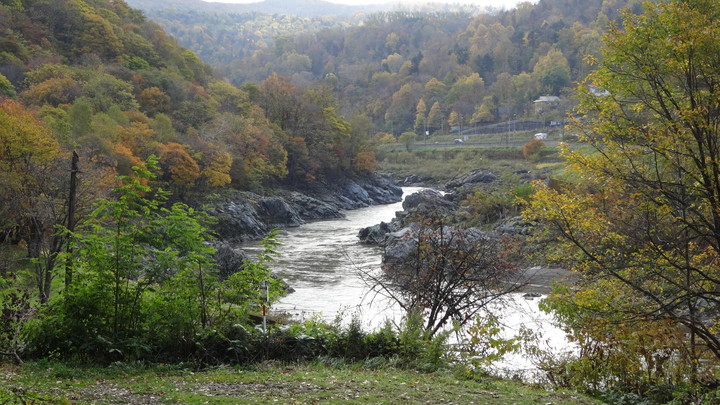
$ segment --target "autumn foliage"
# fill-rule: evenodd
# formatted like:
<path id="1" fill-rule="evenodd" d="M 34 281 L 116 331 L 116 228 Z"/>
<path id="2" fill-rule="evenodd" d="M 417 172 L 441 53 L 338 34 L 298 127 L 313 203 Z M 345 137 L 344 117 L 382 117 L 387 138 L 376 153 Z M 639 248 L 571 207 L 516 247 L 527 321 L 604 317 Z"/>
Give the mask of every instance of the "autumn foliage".
<path id="1" fill-rule="evenodd" d="M 200 175 L 200 168 L 196 161 L 188 153 L 184 146 L 176 143 L 170 143 L 161 146 L 161 150 L 159 158 L 161 167 L 171 181 L 181 186 L 192 186 L 195 181 Z"/>
<path id="2" fill-rule="evenodd" d="M 555 237 L 560 243 L 546 255 L 576 270 L 581 280 L 575 289 L 559 289 L 549 303 L 567 330 L 581 345 L 581 353 L 568 365 L 583 372 L 568 380 L 575 386 L 589 384 L 596 389 L 614 387 L 645 393 L 647 388 L 682 381 L 697 389 L 704 385 L 714 395 L 718 374 L 713 374 L 720 362 L 720 293 L 718 289 L 720 244 L 720 161 L 718 117 L 720 75 L 717 68 L 720 52 L 720 3 L 707 0 L 686 1 L 674 0 L 657 4 L 646 3 L 643 15 L 624 14 L 623 29 L 614 28 L 607 34 L 603 57 L 580 91 L 581 101 L 576 127 L 588 149 L 564 149 L 572 182 L 541 185 L 525 217 L 545 224 L 543 237 Z M 669 395 L 659 402 L 671 401 Z M 702 395 L 691 391 L 687 396 Z"/>
<path id="3" fill-rule="evenodd" d="M 353 167 L 355 171 L 360 172 L 372 172 L 376 169 L 377 161 L 374 152 L 359 152 L 356 156 L 353 162 Z"/>
<path id="4" fill-rule="evenodd" d="M 524 158 L 530 160 L 537 160 L 541 152 L 545 145 L 545 144 L 542 140 L 534 138 L 523 146 L 522 153 Z"/>

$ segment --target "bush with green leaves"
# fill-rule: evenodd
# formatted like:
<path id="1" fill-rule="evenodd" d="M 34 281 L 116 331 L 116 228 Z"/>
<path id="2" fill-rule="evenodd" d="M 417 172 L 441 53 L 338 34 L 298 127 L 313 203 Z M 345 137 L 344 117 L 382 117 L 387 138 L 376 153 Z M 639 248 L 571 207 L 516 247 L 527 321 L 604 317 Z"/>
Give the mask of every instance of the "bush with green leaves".
<path id="1" fill-rule="evenodd" d="M 34 356 L 56 355 L 98 362 L 141 359 L 169 360 L 195 358 L 207 331 L 230 329 L 230 325 L 246 322 L 248 312 L 258 310 L 266 290 L 259 288 L 263 281 L 268 282 L 268 297 L 274 301 L 281 293 L 280 282 L 272 277 L 268 265 L 274 252 L 276 232 L 269 235 L 264 242 L 265 248 L 257 262 L 246 262 L 236 274 L 223 281 L 218 279 L 213 256 L 215 250 L 207 242 L 212 238 L 206 226 L 209 222 L 207 215 L 179 202 L 166 208 L 167 192 L 147 186 L 154 177 L 156 158 L 150 157 L 145 168 L 134 168 L 136 174 L 119 178 L 122 184 L 115 190 L 116 199 L 101 200 L 84 226 L 72 235 L 74 249 L 61 262 L 73 269 L 73 283 L 43 310 L 31 325 L 31 340 Z"/>
<path id="2" fill-rule="evenodd" d="M 22 363 L 22 356 L 27 344 L 27 332 L 24 326 L 27 320 L 31 318 L 36 309 L 28 291 L 24 291 L 16 287 L 14 278 L 0 278 L 0 357 L 6 357 L 10 358 L 17 363 Z"/>

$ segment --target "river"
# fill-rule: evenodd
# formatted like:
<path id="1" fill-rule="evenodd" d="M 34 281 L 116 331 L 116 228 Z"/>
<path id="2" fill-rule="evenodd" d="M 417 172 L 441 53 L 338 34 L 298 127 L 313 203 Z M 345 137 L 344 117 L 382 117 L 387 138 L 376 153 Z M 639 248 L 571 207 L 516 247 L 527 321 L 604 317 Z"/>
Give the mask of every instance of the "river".
<path id="1" fill-rule="evenodd" d="M 288 283 L 295 291 L 274 304 L 272 310 L 287 313 L 298 319 L 314 316 L 319 316 L 327 321 L 334 321 L 339 314 L 348 320 L 356 315 L 366 327 L 376 327 L 382 324 L 388 315 L 388 302 L 379 297 L 368 296 L 368 289 L 360 276 L 361 272 L 379 269 L 382 251 L 379 247 L 359 243 L 358 234 L 360 229 L 394 219 L 396 211 L 402 210 L 402 201 L 393 204 L 379 205 L 344 212 L 345 218 L 316 221 L 283 230 L 279 236 L 281 246 L 278 250 L 281 254 L 271 266 L 274 272 Z M 241 246 L 251 257 L 259 248 L 255 242 Z M 422 189 L 417 187 L 407 187 L 403 189 L 405 197 Z"/>
<path id="2" fill-rule="evenodd" d="M 392 204 L 373 206 L 345 212 L 346 218 L 316 221 L 300 226 L 283 230 L 279 237 L 281 255 L 271 265 L 275 273 L 285 280 L 295 291 L 273 305 L 272 311 L 289 313 L 295 319 L 317 316 L 327 321 L 335 321 L 339 316 L 345 325 L 353 316 L 357 317 L 365 328 L 374 329 L 382 325 L 386 319 L 399 320 L 403 313 L 384 298 L 370 294 L 361 276 L 362 272 L 379 271 L 382 252 L 380 248 L 359 243 L 358 232 L 361 228 L 392 220 L 396 211 L 402 210 L 402 202 Z M 543 331 L 544 346 L 560 348 L 567 345 L 561 332 L 551 324 L 549 316 L 538 309 L 538 299 L 528 300 L 515 293 L 503 311 L 502 320 L 508 336 L 512 336 L 523 326 L 536 331 Z M 503 363 L 504 368 L 520 371 L 533 368 L 524 356 L 512 356 Z M 254 243 L 241 246 L 251 256 L 260 248 Z M 404 187 L 404 197 L 422 189 L 415 187 Z"/>

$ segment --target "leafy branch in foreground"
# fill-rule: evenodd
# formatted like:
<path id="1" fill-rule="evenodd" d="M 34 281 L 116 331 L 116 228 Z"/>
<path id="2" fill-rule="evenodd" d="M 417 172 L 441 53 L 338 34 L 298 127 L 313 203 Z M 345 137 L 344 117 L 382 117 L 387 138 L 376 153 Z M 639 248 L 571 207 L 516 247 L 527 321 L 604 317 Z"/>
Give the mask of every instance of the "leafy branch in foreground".
<path id="1" fill-rule="evenodd" d="M 559 239 L 566 263 L 582 276 L 577 289 L 561 290 L 547 303 L 582 346 L 580 363 L 606 362 L 600 357 L 614 353 L 612 367 L 584 369 L 589 380 L 580 383 L 599 387 L 626 386 L 640 392 L 648 384 L 705 383 L 718 380 L 712 370 L 720 361 L 720 208 L 720 70 L 720 3 L 710 0 L 673 0 L 656 4 L 647 1 L 643 15 L 624 13 L 623 28 L 615 27 L 606 35 L 603 58 L 581 92 L 579 130 L 592 152 L 565 151 L 569 171 L 583 182 L 559 187 L 541 186 L 525 216 L 544 223 L 546 231 Z"/>

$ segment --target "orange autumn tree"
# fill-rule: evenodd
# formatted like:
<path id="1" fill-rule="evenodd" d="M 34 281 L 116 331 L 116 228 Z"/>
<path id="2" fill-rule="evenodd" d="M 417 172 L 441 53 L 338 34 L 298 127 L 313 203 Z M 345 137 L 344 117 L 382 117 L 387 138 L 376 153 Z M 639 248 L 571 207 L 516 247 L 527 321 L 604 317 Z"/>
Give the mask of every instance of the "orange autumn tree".
<path id="1" fill-rule="evenodd" d="M 377 161 L 376 157 L 374 153 L 370 151 L 365 151 L 357 154 L 353 160 L 353 167 L 355 171 L 360 172 L 370 172 L 374 171 L 377 165 Z"/>
<path id="2" fill-rule="evenodd" d="M 171 142 L 161 146 L 159 159 L 161 167 L 165 174 L 166 179 L 171 181 L 181 189 L 186 189 L 192 187 L 201 174 L 200 167 L 194 158 L 190 156 L 186 147 L 177 143 Z"/>
<path id="3" fill-rule="evenodd" d="M 283 134 L 265 118 L 262 110 L 257 107 L 252 107 L 242 116 L 224 113 L 217 116 L 209 123 L 203 127 L 202 138 L 211 139 L 216 143 L 205 146 L 210 149 L 204 156 L 204 175 L 211 175 L 216 185 L 227 184 L 227 175 L 235 186 L 241 188 L 248 188 L 256 184 L 283 178 L 287 173 L 288 154 L 283 145 Z M 225 150 L 220 149 L 220 145 L 224 145 Z M 208 177 L 209 184 L 213 185 Z"/>

